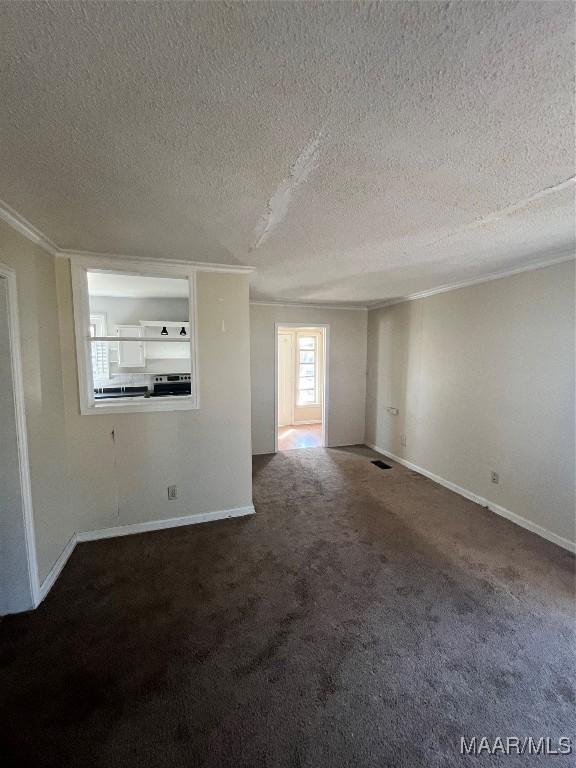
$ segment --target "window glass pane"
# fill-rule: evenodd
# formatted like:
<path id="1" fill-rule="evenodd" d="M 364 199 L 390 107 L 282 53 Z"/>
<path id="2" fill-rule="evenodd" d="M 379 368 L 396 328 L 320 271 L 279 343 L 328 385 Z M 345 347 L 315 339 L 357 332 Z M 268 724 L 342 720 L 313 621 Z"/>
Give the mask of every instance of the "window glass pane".
<path id="1" fill-rule="evenodd" d="M 297 404 L 300 406 L 309 404 L 315 402 L 315 390 L 303 390 L 298 392 Z"/>
<path id="2" fill-rule="evenodd" d="M 299 351 L 299 363 L 315 363 L 315 351 Z"/>
<path id="3" fill-rule="evenodd" d="M 299 364 L 299 377 L 311 377 L 315 376 L 315 364 Z"/>
<path id="4" fill-rule="evenodd" d="M 311 349 L 315 349 L 315 337 L 299 337 L 299 349 L 306 350 Z"/>
<path id="5" fill-rule="evenodd" d="M 310 389 L 315 390 L 315 377 L 301 377 L 298 382 L 298 390 L 306 390 Z"/>
<path id="6" fill-rule="evenodd" d="M 90 314 L 89 333 L 91 337 L 110 336 L 118 340 L 102 342 L 89 341 L 93 388 L 99 390 L 96 394 L 97 399 L 116 399 L 120 397 L 152 397 L 189 395 L 191 388 L 191 349 L 189 296 L 190 290 L 189 281 L 184 278 L 166 278 L 90 270 L 87 274 Z"/>
<path id="7" fill-rule="evenodd" d="M 145 352 L 148 342 L 138 341 L 101 342 L 88 341 L 91 353 L 94 397 L 99 402 L 103 400 L 116 400 L 120 398 L 141 399 L 175 396 L 188 396 L 191 392 L 191 376 L 189 366 L 190 358 L 179 360 L 157 360 L 153 371 Z M 98 357 L 103 349 L 108 349 L 109 370 L 107 375 L 101 375 L 98 366 Z"/>

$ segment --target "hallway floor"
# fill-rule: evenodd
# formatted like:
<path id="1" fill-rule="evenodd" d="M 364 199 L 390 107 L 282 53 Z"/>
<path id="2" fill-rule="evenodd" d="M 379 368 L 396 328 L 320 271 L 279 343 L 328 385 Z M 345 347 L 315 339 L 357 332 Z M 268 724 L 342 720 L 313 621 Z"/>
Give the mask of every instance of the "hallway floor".
<path id="1" fill-rule="evenodd" d="M 379 456 L 363 446 L 349 448 L 298 450 L 253 458 L 255 516 L 79 544 L 47 599 L 35 612 L 3 618 L 0 626 L 0 739 L 3 768 L 462 768 L 500 765 L 500 757 L 460 755 L 460 737 L 511 735 L 556 738 L 574 733 L 573 640 L 574 556 L 398 464 L 381 471 L 370 462 Z M 572 756 L 503 758 L 502 765 L 568 768 Z"/>
<path id="2" fill-rule="evenodd" d="M 278 428 L 278 450 L 282 451 L 301 448 L 307 448 L 320 447 L 322 444 L 322 424 L 308 424 L 306 425 L 291 425 Z"/>

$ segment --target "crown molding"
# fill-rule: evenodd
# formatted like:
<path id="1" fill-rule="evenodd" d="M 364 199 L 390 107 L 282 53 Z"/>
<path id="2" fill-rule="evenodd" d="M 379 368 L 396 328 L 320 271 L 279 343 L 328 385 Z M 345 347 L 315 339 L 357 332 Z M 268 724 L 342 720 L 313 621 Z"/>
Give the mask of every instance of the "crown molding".
<path id="1" fill-rule="evenodd" d="M 55 255 L 60 258 L 66 258 L 72 260 L 79 260 L 108 261 L 112 263 L 116 260 L 121 261 L 131 261 L 140 262 L 144 264 L 152 262 L 165 264 L 169 266 L 185 267 L 205 272 L 210 272 L 244 274 L 249 274 L 255 271 L 255 267 L 250 265 L 230 264 L 224 264 L 170 259 L 159 257 L 142 257 L 125 254 L 115 254 L 76 250 L 72 249 L 58 249 Z"/>
<path id="2" fill-rule="evenodd" d="M 43 233 L 25 218 L 3 201 L 0 199 L 0 219 L 29 240 L 40 247 L 49 254 L 54 256 L 58 250 L 56 245 Z"/>
<path id="3" fill-rule="evenodd" d="M 147 262 L 161 262 L 170 265 L 185 265 L 200 271 L 225 273 L 250 274 L 257 269 L 253 266 L 245 265 L 217 264 L 183 260 L 174 260 L 162 258 L 141 257 L 123 254 L 114 254 L 59 248 L 53 241 L 5 202 L 0 199 L 0 219 L 52 256 L 71 259 L 78 258 L 90 258 L 106 260 L 125 259 Z M 250 305 L 275 306 L 288 308 L 358 310 L 370 311 L 405 302 L 412 301 L 480 284 L 574 260 L 576 256 L 576 252 L 567 252 L 559 256 L 477 278 L 447 284 L 408 295 L 371 304 L 359 305 L 313 304 L 296 302 L 250 301 Z M 575 179 L 569 179 L 563 186 L 573 185 Z"/>
<path id="4" fill-rule="evenodd" d="M 140 257 L 131 255 L 102 253 L 69 249 L 61 249 L 43 233 L 4 201 L 0 200 L 0 220 L 2 220 L 29 240 L 40 247 L 51 256 L 72 259 L 76 257 L 81 258 L 108 259 L 126 259 L 147 262 L 161 262 L 170 265 L 183 265 L 201 271 L 248 274 L 255 271 L 255 267 L 247 265 L 216 264 L 184 260 L 174 260 L 162 258 Z"/>
<path id="5" fill-rule="evenodd" d="M 368 307 L 364 305 L 351 305 L 321 304 L 312 304 L 292 302 L 292 303 L 268 301 L 263 301 L 251 300 L 249 305 L 264 306 L 272 306 L 288 308 L 293 308 L 314 309 L 321 310 L 325 309 L 334 310 L 368 311 Z"/>
<path id="6" fill-rule="evenodd" d="M 476 278 L 443 285 L 419 292 L 373 304 L 369 304 L 366 308 L 370 311 L 379 309 L 406 302 L 413 301 L 452 291 L 501 279 L 523 273 L 540 269 L 575 260 L 576 253 L 566 253 L 560 256 L 507 270 Z"/>
<path id="7" fill-rule="evenodd" d="M 571 261 L 576 259 L 576 252 L 567 252 L 558 256 L 529 264 L 475 278 L 442 285 L 437 287 L 376 303 L 363 305 L 308 304 L 295 302 L 291 303 L 268 301 L 250 301 L 250 305 L 255 305 L 318 309 L 361 310 L 370 311 L 402 303 L 425 298 L 435 295 L 489 282 L 519 274 L 544 268 Z"/>

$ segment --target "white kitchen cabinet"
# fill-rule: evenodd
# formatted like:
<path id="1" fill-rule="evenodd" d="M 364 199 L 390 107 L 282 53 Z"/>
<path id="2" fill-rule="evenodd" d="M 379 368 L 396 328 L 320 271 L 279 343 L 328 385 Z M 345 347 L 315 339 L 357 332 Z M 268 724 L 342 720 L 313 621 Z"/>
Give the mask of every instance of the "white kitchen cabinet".
<path id="1" fill-rule="evenodd" d="M 145 347 L 143 341 L 120 341 L 124 337 L 144 337 L 144 329 L 138 325 L 121 325 L 116 327 L 116 333 L 119 339 L 118 346 L 118 367 L 121 368 L 141 368 L 145 366 Z"/>

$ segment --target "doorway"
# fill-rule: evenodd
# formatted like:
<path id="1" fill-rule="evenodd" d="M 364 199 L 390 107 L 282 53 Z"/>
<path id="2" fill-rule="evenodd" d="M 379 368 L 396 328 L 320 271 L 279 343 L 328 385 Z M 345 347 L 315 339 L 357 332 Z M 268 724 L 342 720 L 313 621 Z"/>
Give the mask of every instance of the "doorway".
<path id="1" fill-rule="evenodd" d="M 38 604 L 38 583 L 28 462 L 26 430 L 18 321 L 16 279 L 14 271 L 0 263 L 0 422 L 2 426 L 2 438 L 0 442 L 0 557 L 0 614 L 13 613 L 31 609 Z"/>
<path id="2" fill-rule="evenodd" d="M 276 323 L 276 342 L 275 433 L 276 451 L 282 451 L 303 448 L 323 447 L 326 443 L 327 379 L 328 325 L 293 324 L 286 324 Z"/>

